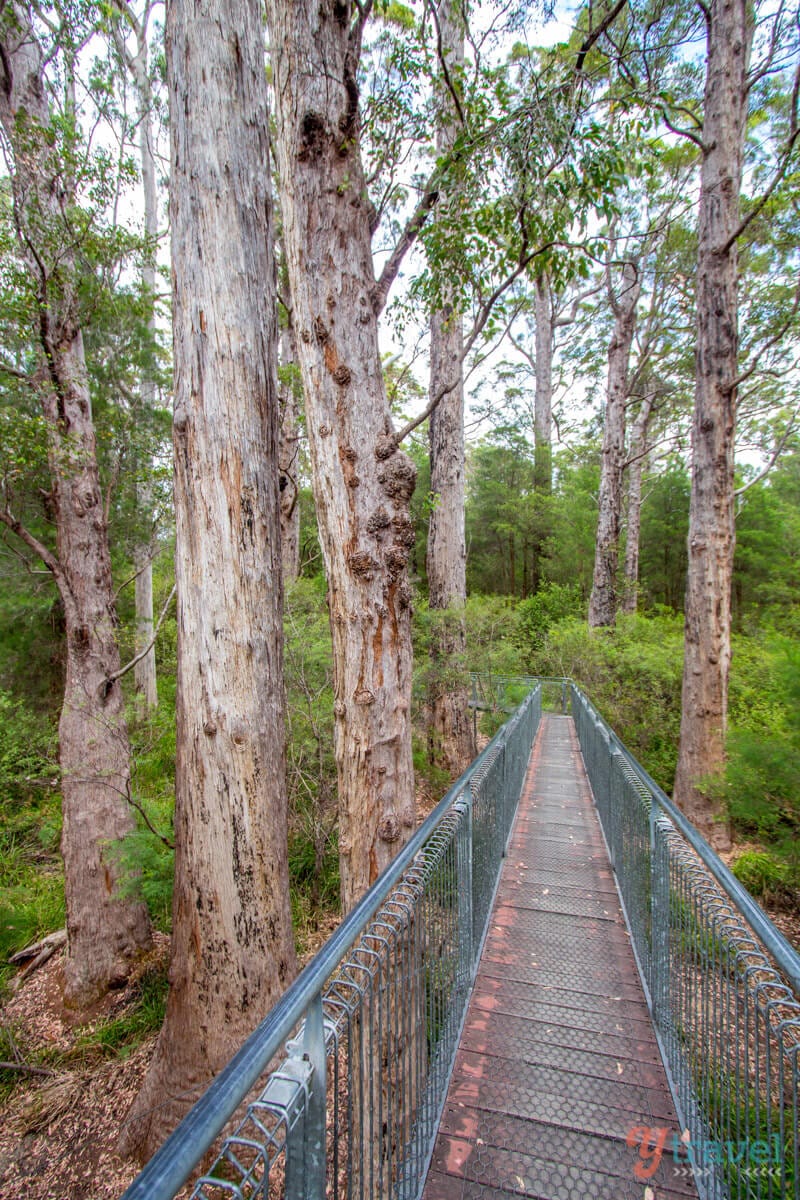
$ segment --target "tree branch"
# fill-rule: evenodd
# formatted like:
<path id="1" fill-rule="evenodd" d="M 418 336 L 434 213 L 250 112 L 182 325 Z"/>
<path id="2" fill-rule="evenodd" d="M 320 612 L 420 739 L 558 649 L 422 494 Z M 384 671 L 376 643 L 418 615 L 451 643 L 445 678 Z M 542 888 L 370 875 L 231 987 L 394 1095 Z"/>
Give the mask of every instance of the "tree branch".
<path id="1" fill-rule="evenodd" d="M 791 435 L 795 432 L 797 424 L 794 418 L 787 427 L 775 448 L 766 466 L 752 479 L 734 491 L 734 497 L 737 499 L 745 494 L 752 487 L 759 482 L 771 471 L 785 447 Z"/>
<path id="2" fill-rule="evenodd" d="M 575 71 L 580 74 L 587 55 L 593 46 L 610 26 L 627 4 L 627 0 L 618 0 L 606 15 L 594 31 L 590 32 L 580 48 L 576 62 Z"/>
<path id="3" fill-rule="evenodd" d="M 0 521 L 4 524 L 14 533 L 37 555 L 52 574 L 62 590 L 65 582 L 63 572 L 57 559 L 48 548 L 26 529 L 18 519 L 7 509 L 0 509 Z"/>
<path id="4" fill-rule="evenodd" d="M 371 292 L 371 300 L 373 311 L 377 317 L 383 311 L 390 290 L 406 254 L 414 243 L 438 198 L 438 181 L 441 173 L 435 169 L 428 182 L 422 196 L 414 212 L 407 223 L 399 239 L 386 262 L 379 278 Z"/>
<path id="5" fill-rule="evenodd" d="M 162 624 L 172 600 L 176 592 L 176 585 L 173 585 L 172 589 L 163 607 L 155 628 L 153 636 L 148 645 L 123 667 L 118 670 L 107 677 L 107 682 L 112 683 L 121 678 L 145 658 L 155 643 Z"/>

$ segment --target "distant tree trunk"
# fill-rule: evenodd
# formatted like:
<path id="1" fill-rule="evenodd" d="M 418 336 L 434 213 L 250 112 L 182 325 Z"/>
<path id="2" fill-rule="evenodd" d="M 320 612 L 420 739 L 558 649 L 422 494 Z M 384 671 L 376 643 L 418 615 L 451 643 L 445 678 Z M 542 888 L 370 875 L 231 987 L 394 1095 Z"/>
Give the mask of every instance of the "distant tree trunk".
<path id="1" fill-rule="evenodd" d="M 735 537 L 734 518 L 734 446 L 738 349 L 737 256 L 736 233 L 740 219 L 739 203 L 747 103 L 747 75 L 752 29 L 745 0 L 712 0 L 709 19 L 698 235 L 696 362 L 696 377 L 685 621 L 685 648 L 680 743 L 674 793 L 676 801 L 704 836 L 720 849 L 729 844 L 729 830 L 714 802 L 702 792 L 703 780 L 723 769 L 730 660 L 731 583 Z"/>
<path id="2" fill-rule="evenodd" d="M 146 29 L 142 29 L 139 41 L 136 80 L 139 103 L 139 137 L 144 203 L 144 226 L 149 245 L 142 273 L 142 282 L 148 298 L 148 328 L 153 342 L 156 334 L 155 299 L 156 286 L 155 245 L 158 233 L 157 177 L 152 124 L 152 97 L 147 67 L 147 44 Z M 151 537 L 137 549 L 136 560 L 137 573 L 135 586 L 136 654 L 147 651 L 134 667 L 135 687 L 147 708 L 157 708 L 158 700 L 155 649 L 153 642 L 153 545 Z M 152 379 L 145 373 L 141 387 L 143 404 L 147 407 L 155 406 L 156 390 Z M 139 485 L 139 498 L 148 513 L 152 503 L 151 488 Z"/>
<path id="3" fill-rule="evenodd" d="M 381 367 L 371 248 L 370 210 L 360 155 L 357 71 L 361 30 L 352 3 L 328 0 L 312 5 L 270 0 L 267 5 L 277 101 L 278 154 L 285 244 L 299 359 L 303 379 L 314 494 L 328 583 L 334 659 L 335 752 L 338 778 L 341 887 L 344 907 L 349 910 L 407 840 L 416 822 L 410 717 L 412 661 L 408 559 L 415 538 L 409 510 L 417 473 L 411 459 L 397 448 Z"/>
<path id="4" fill-rule="evenodd" d="M 148 20 L 151 6 L 146 6 L 141 21 L 123 0 L 115 0 L 122 19 L 111 26 L 121 63 L 132 78 L 136 94 L 140 160 L 144 206 L 144 230 L 148 245 L 142 272 L 142 284 L 148 300 L 148 331 L 154 344 L 156 335 L 155 298 L 156 285 L 155 244 L 158 234 L 157 175 L 152 119 L 153 99 L 148 66 Z M 147 709 L 157 707 L 158 701 L 155 650 L 153 643 L 153 579 L 152 575 L 153 537 L 147 537 L 134 549 L 135 581 L 135 614 L 136 620 L 134 680 L 136 692 Z M 149 464 L 138 463 L 140 477 L 136 484 L 137 506 L 149 514 L 152 504 L 152 490 L 147 483 Z M 139 383 L 143 408 L 153 408 L 156 398 L 156 388 L 150 373 L 146 368 Z M 128 52 L 124 34 L 128 25 L 136 36 L 136 54 Z"/>
<path id="5" fill-rule="evenodd" d="M 260 6 L 253 0 L 172 0 L 167 12 L 166 45 L 172 145 L 171 207 L 175 381 L 174 436 L 178 606 L 178 679 L 175 836 L 176 855 L 169 999 L 152 1065 L 127 1122 L 122 1150 L 148 1156 L 277 999 L 295 974 L 288 881 L 282 659 L 282 603 L 277 456 L 276 301 L 273 282 L 268 154 L 268 107 Z"/>
<path id="6" fill-rule="evenodd" d="M 552 414 L 554 331 L 552 296 L 549 278 L 545 273 L 536 276 L 534 308 L 535 316 L 535 396 L 534 419 L 534 490 L 540 494 L 549 494 L 552 489 Z"/>
<path id="7" fill-rule="evenodd" d="M 133 961 L 150 945 L 150 923 L 143 902 L 121 896 L 119 844 L 135 828 L 129 803 L 130 755 L 121 684 L 115 677 L 120 667 L 108 538 L 98 473 L 95 436 L 76 292 L 75 265 L 63 250 L 63 192 L 65 171 L 56 140 L 51 143 L 43 55 L 24 11 L 11 3 L 0 14 L 0 118 L 13 158 L 13 199 L 21 254 L 29 266 L 38 294 L 38 326 L 43 364 L 38 381 L 48 440 L 56 547 L 54 555 L 5 510 L 0 518 L 39 555 L 52 573 L 63 601 L 66 639 L 65 693 L 59 725 L 59 749 L 63 802 L 62 852 L 64 860 L 68 939 L 64 999 L 68 1006 L 83 1008 L 126 979 Z"/>
<path id="8" fill-rule="evenodd" d="M 620 604 L 620 611 L 628 615 L 637 611 L 639 568 L 642 491 L 642 477 L 647 455 L 647 439 L 654 398 L 652 394 L 648 394 L 644 398 L 634 423 L 627 466 L 628 476 L 627 515 L 625 562 L 624 570 L 625 578 L 624 589 Z"/>
<path id="9" fill-rule="evenodd" d="M 623 267 L 622 288 L 619 296 L 615 298 L 609 281 L 609 293 L 615 317 L 615 323 L 608 354 L 608 383 L 603 445 L 593 584 L 589 606 L 588 623 L 591 628 L 614 625 L 617 607 L 617 578 L 622 501 L 622 482 L 625 436 L 625 411 L 628 394 L 628 371 L 630 352 L 636 324 L 636 311 L 641 285 L 641 277 L 636 264 L 628 260 Z"/>
<path id="10" fill-rule="evenodd" d="M 280 406 L 279 459 L 280 514 L 281 528 L 281 551 L 284 583 L 296 580 L 300 574 L 299 473 L 299 433 L 297 415 L 297 402 L 294 380 L 288 376 L 289 369 L 296 366 L 296 353 L 292 327 L 288 325 L 280 330 L 280 365 L 285 373 L 279 387 Z"/>
<path id="11" fill-rule="evenodd" d="M 449 298 L 453 290 L 445 288 L 442 307 L 431 314 L 430 393 L 432 399 L 446 391 L 429 418 L 431 492 L 437 498 L 430 517 L 427 551 L 427 568 L 430 610 L 446 613 L 434 627 L 431 649 L 431 683 L 429 689 L 429 737 L 434 756 L 455 778 L 463 772 L 476 754 L 468 704 L 469 691 L 463 660 L 467 642 L 463 611 L 466 601 L 465 478 L 463 403 L 463 321 Z M 437 8 L 442 55 L 452 88 L 460 91 L 464 56 L 464 25 L 460 2 L 441 0 Z M 458 132 L 458 121 L 451 92 L 440 82 L 440 126 L 437 132 L 437 155 L 451 150 Z M 458 198 L 440 193 L 436 208 L 436 219 L 450 219 Z"/>

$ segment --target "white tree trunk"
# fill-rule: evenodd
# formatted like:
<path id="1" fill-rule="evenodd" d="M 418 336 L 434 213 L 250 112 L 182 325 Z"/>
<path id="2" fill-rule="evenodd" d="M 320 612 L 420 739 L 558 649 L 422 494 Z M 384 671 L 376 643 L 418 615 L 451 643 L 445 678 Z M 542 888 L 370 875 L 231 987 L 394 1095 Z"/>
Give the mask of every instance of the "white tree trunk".
<path id="1" fill-rule="evenodd" d="M 295 973 L 288 881 L 282 659 L 282 602 L 277 455 L 276 303 L 271 239 L 267 91 L 260 9 L 255 0 L 171 0 L 166 31 L 172 154 L 171 206 L 175 383 L 174 432 L 178 607 L 178 691 L 173 932 L 168 1007 L 152 1065 L 126 1126 L 125 1148 L 148 1156 L 281 994 Z"/>
<path id="2" fill-rule="evenodd" d="M 613 625 L 616 618 L 617 604 L 617 577 L 622 504 L 622 480 L 625 440 L 625 412 L 628 395 L 628 372 L 630 352 L 636 324 L 636 310 L 641 287 L 641 276 L 634 262 L 626 262 L 623 268 L 621 292 L 618 298 L 611 298 L 616 318 L 608 355 L 608 383 L 603 445 L 593 585 L 589 606 L 588 623 L 591 628 Z"/>
<path id="3" fill-rule="evenodd" d="M 156 289 L 155 244 L 158 234 L 157 176 L 152 123 L 152 97 L 147 65 L 147 31 L 145 26 L 141 32 L 137 58 L 136 85 L 139 104 L 139 140 L 144 202 L 144 230 L 150 245 L 147 259 L 142 271 L 142 282 L 150 300 L 148 323 L 151 336 L 155 340 L 156 327 L 154 298 Z M 151 539 L 138 548 L 135 557 L 137 573 L 135 587 L 136 655 L 149 647 L 134 668 L 135 688 L 148 710 L 157 707 L 158 701 L 155 648 L 153 641 L 153 584 L 152 567 L 153 547 Z M 151 379 L 144 377 L 141 385 L 143 405 L 151 407 L 155 404 L 155 388 Z M 138 498 L 146 512 L 150 509 L 152 498 L 149 487 L 139 485 Z"/>
<path id="4" fill-rule="evenodd" d="M 345 910 L 352 906 L 407 840 L 416 823 L 410 716 L 412 657 L 407 560 L 415 537 L 408 510 L 417 475 L 411 459 L 397 448 L 380 362 L 371 247 L 370 211 L 358 144 L 358 40 L 351 3 L 334 0 L 305 5 L 283 0 L 269 0 L 267 5 L 277 106 L 278 153 L 284 237 L 299 361 L 303 380 L 315 502 L 327 575 L 334 658 L 335 751 L 338 775 L 341 888 Z"/>
<path id="5" fill-rule="evenodd" d="M 745 0 L 712 0 L 709 24 L 698 235 L 696 385 L 692 437 L 693 458 L 689 526 L 681 732 L 674 795 L 677 802 L 703 835 L 719 848 L 729 845 L 729 831 L 713 801 L 703 793 L 703 780 L 721 771 L 724 761 L 730 659 L 731 587 L 734 546 L 734 447 L 737 373 L 738 369 L 737 231 L 747 104 L 747 74 L 752 27 Z"/>
<path id="6" fill-rule="evenodd" d="M 552 489 L 552 412 L 554 333 L 553 305 L 549 277 L 545 274 L 536 275 L 534 303 L 535 323 L 535 396 L 534 419 L 534 486 L 537 493 L 549 494 Z"/>
<path id="7" fill-rule="evenodd" d="M 469 693 L 463 662 L 466 645 L 466 632 L 462 612 L 466 599 L 465 476 L 463 404 L 463 321 L 451 301 L 452 289 L 444 288 L 443 306 L 431 315 L 430 398 L 442 396 L 429 419 L 431 493 L 437 498 L 430 517 L 427 550 L 427 567 L 430 609 L 447 613 L 434 626 L 431 649 L 431 681 L 429 689 L 429 739 L 434 758 L 455 778 L 466 769 L 476 752 L 468 705 Z M 452 87 L 460 90 L 464 56 L 464 25 L 460 3 L 444 0 L 437 6 L 442 54 Z M 441 79 L 439 83 L 441 125 L 437 132 L 437 154 L 441 156 L 453 147 L 459 127 L 452 95 Z M 435 220 L 452 220 L 459 196 L 440 193 L 435 212 Z"/>
<path id="8" fill-rule="evenodd" d="M 637 611 L 638 591 L 643 470 L 647 459 L 647 439 L 654 398 L 650 393 L 643 400 L 635 420 L 630 443 L 630 451 L 626 468 L 628 475 L 626 540 L 624 574 L 625 578 L 624 589 L 620 604 L 620 611 L 628 615 Z"/>
<path id="9" fill-rule="evenodd" d="M 38 294 L 42 369 L 39 376 L 42 410 L 47 430 L 57 549 L 54 556 L 5 513 L 3 520 L 39 554 L 55 578 L 64 604 L 66 640 L 65 692 L 59 727 L 59 757 L 62 778 L 63 820 L 61 847 L 64 860 L 68 940 L 64 998 L 68 1006 L 85 1007 L 125 979 L 133 962 L 150 944 L 150 925 L 144 903 L 121 895 L 119 845 L 135 826 L 129 805 L 130 755 L 121 685 L 114 677 L 120 666 L 116 637 L 116 618 L 108 542 L 97 463 L 95 437 L 75 285 L 75 264 L 58 248 L 63 245 L 63 216 L 60 205 L 65 173 L 56 142 L 50 143 L 43 57 L 25 12 L 10 3 L 0 15 L 0 117 L 13 157 L 13 194 L 21 254 L 27 260 Z"/>

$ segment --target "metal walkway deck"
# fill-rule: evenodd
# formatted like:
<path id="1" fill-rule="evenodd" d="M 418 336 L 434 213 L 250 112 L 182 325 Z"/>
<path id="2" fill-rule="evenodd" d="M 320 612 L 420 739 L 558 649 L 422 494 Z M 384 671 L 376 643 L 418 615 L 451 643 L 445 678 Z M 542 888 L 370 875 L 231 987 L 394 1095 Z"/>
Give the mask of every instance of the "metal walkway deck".
<path id="1" fill-rule="evenodd" d="M 671 1137 L 679 1128 L 625 926 L 571 718 L 549 715 L 542 718 L 462 1035 L 423 1200 L 502 1200 L 512 1194 L 548 1200 L 663 1200 L 698 1196 L 693 1181 L 680 1177 L 671 1156 Z M 627 1140 L 632 1130 L 642 1127 L 671 1130 L 658 1166 L 651 1178 L 640 1178 L 647 1162 Z"/>

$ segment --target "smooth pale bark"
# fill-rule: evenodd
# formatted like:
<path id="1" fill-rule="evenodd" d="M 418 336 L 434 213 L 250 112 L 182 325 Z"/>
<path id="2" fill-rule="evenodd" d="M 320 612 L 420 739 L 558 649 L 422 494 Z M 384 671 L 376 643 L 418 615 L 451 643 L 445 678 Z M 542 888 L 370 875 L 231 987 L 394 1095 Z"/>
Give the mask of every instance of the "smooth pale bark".
<path id="1" fill-rule="evenodd" d="M 626 466 L 628 477 L 626 539 L 624 573 L 624 588 L 619 607 L 621 612 L 627 614 L 635 613 L 637 608 L 638 592 L 643 471 L 647 456 L 647 438 L 654 396 L 646 395 L 634 422 L 630 445 L 630 452 Z"/>
<path id="2" fill-rule="evenodd" d="M 534 463 L 534 488 L 537 493 L 548 494 L 552 491 L 552 414 L 554 334 L 554 320 L 552 296 L 549 278 L 546 274 L 536 275 L 534 296 L 535 338 Z"/>
<path id="3" fill-rule="evenodd" d="M 477 753 L 468 708 L 469 693 L 462 661 L 466 647 L 466 632 L 462 611 L 466 603 L 465 481 L 463 377 L 463 323 L 451 300 L 452 289 L 444 288 L 442 306 L 431 315 L 430 378 L 429 388 L 431 400 L 441 396 L 429 419 L 431 490 L 436 499 L 430 518 L 427 548 L 427 568 L 430 610 L 442 613 L 433 626 L 431 648 L 431 678 L 428 697 L 429 742 L 433 757 L 455 778 L 463 772 Z M 437 6 L 442 55 L 452 88 L 459 88 L 464 59 L 464 25 L 460 2 L 444 0 Z M 437 134 L 437 153 L 440 157 L 453 147 L 459 128 L 453 97 L 442 79 L 439 84 L 440 102 L 440 124 Z M 435 210 L 435 220 L 452 220 L 459 196 L 440 193 Z"/>
<path id="4" fill-rule="evenodd" d="M 172 160 L 171 206 L 175 388 L 174 428 L 178 629 L 177 738 L 173 930 L 167 1012 L 148 1075 L 126 1124 L 124 1149 L 148 1156 L 282 993 L 296 971 L 289 902 L 281 628 L 282 599 L 277 454 L 276 306 L 270 224 L 267 88 L 259 5 L 253 0 L 173 0 L 168 9 L 166 36 Z"/>
<path id="5" fill-rule="evenodd" d="M 719 848 L 729 845 L 729 832 L 713 801 L 703 793 L 703 780 L 721 771 L 724 761 L 731 641 L 731 582 L 735 539 L 734 448 L 738 346 L 737 257 L 736 232 L 739 225 L 743 151 L 747 107 L 746 92 L 751 29 L 745 0 L 712 0 L 708 30 L 696 289 L 696 382 L 692 437 L 692 476 L 689 525 L 681 731 L 674 798 L 704 836 Z"/>
<path id="6" fill-rule="evenodd" d="M 284 582 L 291 582 L 298 578 L 300 570 L 300 518 L 299 495 L 299 436 L 297 402 L 294 383 L 288 370 L 296 365 L 296 353 L 291 325 L 281 328 L 279 343 L 280 366 L 286 372 L 279 386 L 280 423 L 279 440 L 279 476 L 282 567 Z"/>
<path id="7" fill-rule="evenodd" d="M 144 903 L 121 894 L 119 844 L 135 827 L 129 803 L 130 756 L 121 685 L 114 677 L 120 666 L 116 637 L 115 602 L 81 327 L 78 323 L 73 261 L 65 248 L 62 210 L 63 166 L 48 136 L 50 121 L 44 82 L 44 59 L 24 11 L 8 4 L 0 22 L 0 117 L 13 160 L 12 185 L 21 256 L 27 261 L 38 293 L 40 342 L 43 366 L 38 380 L 47 431 L 51 480 L 50 500 L 56 532 L 56 551 L 54 555 L 5 512 L 2 519 L 40 556 L 53 575 L 63 601 L 66 642 L 65 690 L 59 726 L 59 756 L 63 802 L 62 854 L 64 858 L 67 938 L 64 997 L 66 1005 L 83 1008 L 125 980 L 133 962 L 150 944 L 150 924 Z"/>
<path id="8" fill-rule="evenodd" d="M 628 375 L 630 352 L 636 324 L 636 310 L 641 287 L 641 278 L 635 262 L 626 262 L 623 268 L 621 293 L 615 298 L 608 286 L 615 319 L 608 355 L 608 380 L 602 456 L 593 584 L 589 606 L 588 623 L 591 628 L 614 625 L 616 617 L 618 596 L 617 579 L 622 506 L 622 483 L 625 443 L 625 413 L 628 396 Z"/>
<path id="9" fill-rule="evenodd" d="M 148 72 L 147 49 L 147 30 L 144 24 L 137 29 L 137 54 L 132 63 L 138 103 L 139 145 L 144 201 L 144 231 L 149 243 L 147 256 L 142 272 L 142 282 L 150 304 L 148 327 L 151 337 L 155 342 L 156 328 L 154 296 L 156 291 L 155 244 L 158 234 L 157 178 L 152 121 L 152 94 Z M 148 709 L 157 707 L 158 702 L 155 648 L 153 641 L 153 577 L 152 572 L 153 544 L 149 541 L 138 547 L 135 556 L 137 572 L 135 586 L 136 656 L 144 653 L 134 668 L 135 689 Z M 145 376 L 142 380 L 142 401 L 145 406 L 154 406 L 156 397 L 153 381 Z M 146 510 L 150 508 L 151 490 L 145 485 L 138 488 L 139 498 Z"/>
<path id="10" fill-rule="evenodd" d="M 284 241 L 299 362 L 303 381 L 315 503 L 328 582 L 334 661 L 334 745 L 338 775 L 340 868 L 343 906 L 349 910 L 407 840 L 416 822 L 410 717 L 412 661 L 408 559 L 415 538 L 409 508 L 416 474 L 412 460 L 397 448 L 380 362 L 370 222 L 371 211 L 360 157 L 357 71 L 360 37 L 353 4 L 332 0 L 309 4 L 269 0 L 267 8 L 276 96 L 277 140 Z"/>

